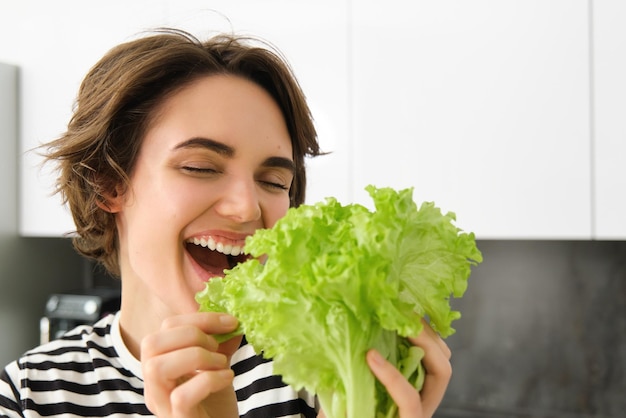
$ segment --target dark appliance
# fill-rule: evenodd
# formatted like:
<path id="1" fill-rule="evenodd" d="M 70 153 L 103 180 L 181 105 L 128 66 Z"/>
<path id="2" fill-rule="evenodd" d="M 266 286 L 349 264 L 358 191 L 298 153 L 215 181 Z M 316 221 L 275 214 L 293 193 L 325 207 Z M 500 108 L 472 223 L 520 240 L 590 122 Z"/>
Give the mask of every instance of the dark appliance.
<path id="1" fill-rule="evenodd" d="M 92 324 L 108 314 L 118 311 L 120 307 L 120 290 L 116 288 L 94 288 L 75 292 L 65 293 L 57 293 L 50 295 L 46 303 L 44 316 L 40 319 L 40 340 L 42 344 L 58 338 L 63 334 L 79 325 Z"/>

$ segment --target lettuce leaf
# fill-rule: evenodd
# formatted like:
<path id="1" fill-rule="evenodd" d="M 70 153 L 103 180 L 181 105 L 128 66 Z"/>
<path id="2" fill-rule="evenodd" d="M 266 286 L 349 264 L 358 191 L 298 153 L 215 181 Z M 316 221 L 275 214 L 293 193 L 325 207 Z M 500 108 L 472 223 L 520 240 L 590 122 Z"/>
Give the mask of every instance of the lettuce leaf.
<path id="1" fill-rule="evenodd" d="M 255 258 L 224 272 L 226 277 L 212 279 L 196 297 L 202 311 L 229 312 L 240 320 L 240 329 L 255 349 L 274 360 L 274 371 L 297 390 L 304 388 L 317 395 L 328 418 L 359 418 L 396 416 L 396 407 L 384 388 L 376 380 L 366 364 L 365 353 L 375 347 L 419 389 L 425 375 L 421 366 L 422 350 L 409 344 L 406 337 L 418 335 L 422 328 L 421 318 L 427 318 L 434 329 L 444 338 L 454 333 L 451 322 L 460 317 L 460 313 L 451 309 L 449 297 L 460 297 L 464 294 L 472 267 L 483 260 L 472 233 L 465 233 L 455 226 L 455 213 L 444 214 L 431 202 L 425 202 L 418 208 L 412 198 L 413 188 L 398 191 L 370 186 L 366 188 L 374 202 L 375 211 L 358 204 L 342 205 L 334 198 L 327 198 L 324 202 L 292 208 L 270 229 L 261 229 L 246 240 L 245 250 Z M 265 255 L 267 259 L 263 264 L 258 258 Z"/>

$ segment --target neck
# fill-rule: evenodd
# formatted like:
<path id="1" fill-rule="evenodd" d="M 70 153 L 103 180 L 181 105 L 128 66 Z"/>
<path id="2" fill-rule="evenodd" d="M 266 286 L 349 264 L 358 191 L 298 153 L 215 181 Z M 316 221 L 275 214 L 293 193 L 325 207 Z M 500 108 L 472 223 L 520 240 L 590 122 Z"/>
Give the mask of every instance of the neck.
<path id="1" fill-rule="evenodd" d="M 137 359 L 141 360 L 141 342 L 143 338 L 159 329 L 164 319 L 172 314 L 157 300 L 148 300 L 136 295 L 145 295 L 147 292 L 140 292 L 127 288 L 133 286 L 133 283 L 126 283 L 122 281 L 122 294 L 120 314 L 120 332 L 124 343 L 131 354 Z"/>

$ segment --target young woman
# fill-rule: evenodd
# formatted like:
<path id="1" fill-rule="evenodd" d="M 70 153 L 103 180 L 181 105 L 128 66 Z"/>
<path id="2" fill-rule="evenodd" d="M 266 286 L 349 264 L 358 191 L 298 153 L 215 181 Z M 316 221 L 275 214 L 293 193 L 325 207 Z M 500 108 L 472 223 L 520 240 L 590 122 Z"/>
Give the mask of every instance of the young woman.
<path id="1" fill-rule="evenodd" d="M 202 42 L 183 32 L 163 31 L 115 47 L 93 67 L 81 85 L 74 115 L 64 136 L 49 144 L 48 157 L 59 164 L 58 190 L 70 206 L 77 229 L 76 250 L 101 263 L 122 281 L 121 310 L 89 327 L 80 327 L 60 339 L 32 350 L 4 370 L 0 383 L 0 416 L 97 416 L 124 415 L 171 417 L 234 417 L 323 416 L 311 394 L 295 392 L 272 373 L 272 362 L 259 357 L 244 339 L 236 338 L 218 346 L 213 336 L 234 330 L 238 321 L 229 315 L 199 312 L 194 297 L 207 280 L 243 259 L 242 249 L 245 238 L 260 228 L 270 227 L 292 206 L 303 204 L 306 184 L 304 157 L 320 155 L 312 119 L 301 90 L 286 64 L 272 51 L 247 39 L 224 35 Z M 400 374 L 374 351 L 367 354 L 368 365 L 398 403 L 402 418 L 431 417 L 442 398 L 451 374 L 448 347 L 428 328 L 412 341 L 425 349 L 426 383 L 421 393 L 416 392 Z"/>

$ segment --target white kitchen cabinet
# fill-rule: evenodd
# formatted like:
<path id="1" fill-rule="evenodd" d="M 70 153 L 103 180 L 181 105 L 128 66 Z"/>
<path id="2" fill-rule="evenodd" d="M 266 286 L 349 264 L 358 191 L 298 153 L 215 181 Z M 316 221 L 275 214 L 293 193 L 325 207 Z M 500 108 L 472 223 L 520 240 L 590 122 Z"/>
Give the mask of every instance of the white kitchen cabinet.
<path id="1" fill-rule="evenodd" d="M 446 1 L 387 1 L 360 0 L 353 2 L 352 98 L 354 121 L 354 188 L 357 201 L 368 202 L 363 187 L 371 183 L 379 186 L 414 187 L 415 201 L 433 201 L 445 211 L 456 212 L 458 226 L 476 233 L 479 238 L 587 239 L 591 237 L 591 195 L 589 31 L 589 5 L 584 0 Z"/>
<path id="2" fill-rule="evenodd" d="M 109 49 L 119 43 L 152 28 L 167 26 L 185 29 L 202 38 L 219 31 L 246 32 L 267 39 L 282 51 L 292 66 L 309 100 L 323 149 L 333 153 L 310 161 L 308 201 L 312 203 L 332 194 L 346 200 L 349 192 L 349 164 L 348 75 L 347 1 L 302 1 L 282 0 L 260 2 L 251 0 L 225 1 L 190 1 L 146 0 L 131 2 L 116 0 L 99 4 L 66 0 L 51 3 L 26 0 L 21 3 L 3 7 L 4 18 L 0 33 L 3 39 L 13 39 L 10 47 L 0 49 L 0 57 L 21 67 L 21 150 L 23 154 L 20 176 L 20 233 L 24 236 L 62 236 L 75 229 L 69 212 L 61 203 L 60 195 L 52 195 L 54 176 L 50 166 L 41 167 L 42 158 L 34 148 L 59 136 L 64 130 L 69 119 L 80 82 L 91 66 Z"/>
<path id="3" fill-rule="evenodd" d="M 626 56 L 624 48 L 626 47 L 626 3 L 620 0 L 599 0 L 593 2 L 593 78 L 594 132 L 593 163 L 594 173 L 593 180 L 595 200 L 594 213 L 595 217 L 594 236 L 599 239 L 626 239 L 626 77 Z"/>
<path id="4" fill-rule="evenodd" d="M 0 60 L 20 66 L 20 130 L 23 158 L 20 164 L 20 234 L 27 236 L 62 236 L 74 227 L 58 196 L 51 196 L 53 178 L 46 169 L 40 169 L 41 158 L 30 149 L 61 134 L 70 116 L 75 94 L 85 72 L 107 49 L 145 29 L 166 25 L 181 27 L 201 36 L 216 31 L 231 30 L 259 35 L 277 45 L 291 63 L 311 104 L 323 148 L 332 154 L 310 161 L 308 203 L 333 195 L 344 201 L 370 202 L 363 188 L 367 185 L 413 187 L 416 201 L 433 200 L 445 210 L 457 212 L 458 225 L 484 239 L 626 239 L 626 173 L 620 157 L 625 155 L 626 131 L 622 116 L 626 110 L 625 60 L 619 48 L 626 43 L 622 22 L 626 17 L 625 5 L 616 0 L 597 0 L 591 4 L 582 0 L 475 0 L 415 1 L 405 0 L 375 1 L 240 0 L 232 1 L 170 0 L 112 1 L 100 4 L 66 0 L 51 3 L 28 0 L 3 5 L 0 10 L 0 37 L 11 40 L 0 47 Z"/>
<path id="5" fill-rule="evenodd" d="M 12 5 L 16 21 L 6 21 L 0 30 L 3 39 L 11 39 L 12 50 L 0 52 L 12 55 L 6 58 L 20 66 L 21 109 L 20 128 L 22 160 L 20 166 L 20 211 L 19 228 L 21 236 L 59 237 L 75 229 L 68 210 L 63 206 L 59 195 L 52 195 L 55 176 L 50 165 L 41 166 L 42 160 L 37 147 L 59 136 L 64 130 L 71 116 L 74 100 L 83 77 L 92 65 L 111 47 L 154 25 L 160 24 L 164 18 L 162 4 L 148 0 L 134 1 L 115 0 L 100 3 L 63 0 L 52 2 L 42 2 L 35 0 L 26 0 Z"/>

